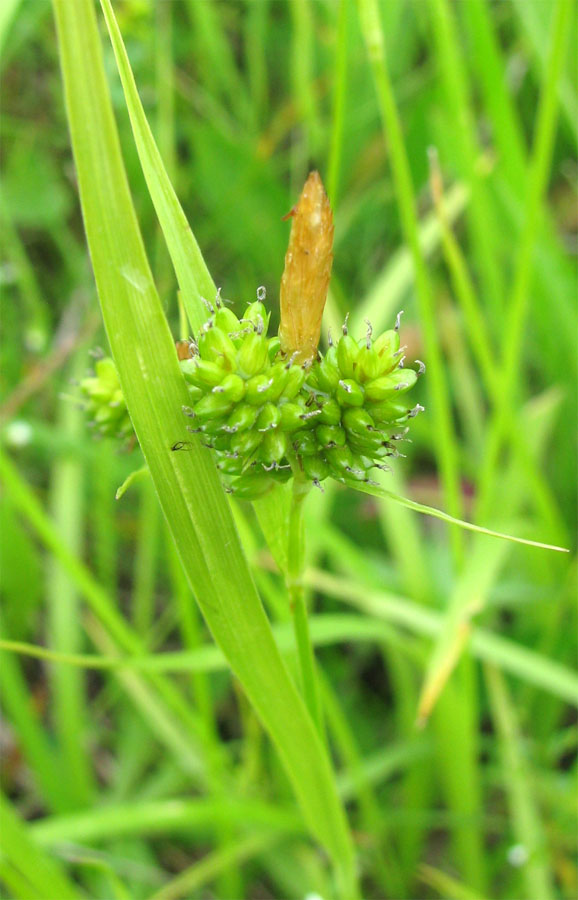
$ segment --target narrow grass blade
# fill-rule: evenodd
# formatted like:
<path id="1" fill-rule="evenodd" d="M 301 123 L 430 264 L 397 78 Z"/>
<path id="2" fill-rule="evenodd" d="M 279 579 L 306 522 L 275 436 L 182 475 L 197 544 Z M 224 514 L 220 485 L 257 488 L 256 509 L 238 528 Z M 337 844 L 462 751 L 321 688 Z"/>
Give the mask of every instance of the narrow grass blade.
<path id="1" fill-rule="evenodd" d="M 403 232 L 411 254 L 426 356 L 430 372 L 429 387 L 431 394 L 435 435 L 434 449 L 440 472 L 447 504 L 453 515 L 460 516 L 462 502 L 459 481 L 459 465 L 455 432 L 448 389 L 437 330 L 431 283 L 420 244 L 417 205 L 410 164 L 404 142 L 401 122 L 394 95 L 386 58 L 385 43 L 377 0 L 358 0 L 361 28 L 367 48 L 368 57 L 375 84 L 384 135 L 390 150 L 392 172 Z M 455 559 L 459 562 L 463 549 L 461 534 L 453 528 L 450 535 Z"/>
<path id="2" fill-rule="evenodd" d="M 111 803 L 98 808 L 65 815 L 47 817 L 30 824 L 30 833 L 39 846 L 49 848 L 71 840 L 86 844 L 131 835 L 169 835 L 173 834 L 200 835 L 211 833 L 227 822 L 243 830 L 248 826 L 280 834 L 304 835 L 303 821 L 292 807 L 278 803 L 270 803 L 257 799 L 230 796 L 225 804 L 221 799 L 207 798 L 185 799 L 178 797 L 147 801 Z M 410 741 L 396 743 L 360 760 L 363 777 L 368 785 L 381 783 L 393 777 L 407 766 L 424 760 L 432 750 L 428 740 L 421 737 Z M 337 780 L 339 793 L 346 801 L 358 795 L 357 779 L 348 771 L 340 774 Z"/>
<path id="3" fill-rule="evenodd" d="M 280 840 L 283 835 L 279 833 L 271 832 L 264 834 L 256 834 L 237 841 L 225 848 L 206 855 L 200 860 L 182 872 L 153 895 L 149 900 L 176 900 L 189 897 L 215 879 L 230 866 L 237 866 L 245 861 L 254 857 L 267 850 Z"/>
<path id="4" fill-rule="evenodd" d="M 87 707 L 88 685 L 79 674 L 55 671 L 50 672 L 52 715 L 64 768 L 69 772 L 70 787 L 75 796 L 75 806 L 83 807 L 92 804 L 95 794 L 96 782 L 89 755 L 86 751 L 89 725 Z M 52 467 L 51 482 L 51 514 L 57 528 L 71 552 L 82 557 L 84 540 L 84 500 L 86 471 L 84 461 L 72 452 L 64 457 L 57 457 Z M 81 598 L 73 580 L 57 560 L 51 559 L 48 566 L 46 592 L 48 611 L 48 642 L 54 649 L 73 653 L 81 649 L 84 639 L 82 632 Z M 60 398 L 57 424 L 73 445 L 84 427 L 83 412 L 67 398 Z M 86 368 L 85 346 L 77 354 L 72 367 L 73 378 L 80 379 Z"/>
<path id="5" fill-rule="evenodd" d="M 373 285 L 361 302 L 351 312 L 350 323 L 352 334 L 365 334 L 364 320 L 369 318 L 377 333 L 388 328 L 411 290 L 414 276 L 411 252 L 406 245 L 395 251 L 382 273 L 377 276 Z M 442 232 L 436 213 L 431 212 L 420 221 L 419 230 L 419 242 L 422 254 L 426 260 L 433 256 L 441 242 Z M 455 223 L 466 209 L 469 198 L 469 192 L 463 184 L 458 182 L 450 187 L 445 196 L 445 212 L 449 223 Z"/>
<path id="6" fill-rule="evenodd" d="M 444 900 L 482 900 L 482 896 L 454 878 L 438 869 L 426 864 L 420 866 L 418 873 L 422 882 L 437 891 Z"/>
<path id="7" fill-rule="evenodd" d="M 351 0 L 340 0 L 337 11 L 337 30 L 334 57 L 334 84 L 332 102 L 332 122 L 328 166 L 327 189 L 334 213 L 338 200 L 338 192 L 340 183 L 342 152 L 345 133 L 345 111 L 347 91 L 348 55 L 349 57 L 348 39 L 352 6 Z"/>
<path id="8" fill-rule="evenodd" d="M 578 706 L 578 677 L 573 670 L 527 648 L 490 631 L 476 626 L 472 631 L 470 647 L 473 655 L 492 663 L 526 681 L 564 699 L 574 706 Z M 442 635 L 444 626 L 444 617 L 406 598 L 370 590 L 365 586 L 315 570 L 306 574 L 306 583 L 331 597 L 341 600 L 374 617 L 398 624 L 414 633 L 434 637 Z M 312 623 L 313 641 L 317 640 L 315 618 Z"/>
<path id="9" fill-rule="evenodd" d="M 453 132 L 453 143 L 462 173 L 471 187 L 472 195 L 469 210 L 469 222 L 472 247 L 478 261 L 478 273 L 487 305 L 494 314 L 494 320 L 498 321 L 503 305 L 503 293 L 502 274 L 496 250 L 498 230 L 496 226 L 496 211 L 490 202 L 491 195 L 484 190 L 476 164 L 479 154 L 477 135 L 478 130 L 473 115 L 467 72 L 461 51 L 461 41 L 456 29 L 453 7 L 447 0 L 429 0 L 432 20 L 432 29 L 437 46 L 437 54 L 448 102 L 448 112 L 455 124 Z"/>
<path id="10" fill-rule="evenodd" d="M 238 118 L 249 117 L 250 111 L 246 86 L 241 77 L 241 72 L 237 64 L 232 45 L 224 26 L 224 22 L 226 9 L 217 4 L 186 0 L 186 4 L 192 29 L 192 36 L 195 41 L 194 51 L 199 60 L 200 68 L 205 74 L 206 81 L 215 95 L 221 95 L 226 104 L 234 109 Z"/>
<path id="11" fill-rule="evenodd" d="M 465 647 L 470 635 L 473 619 L 483 611 L 491 591 L 496 584 L 510 544 L 504 541 L 488 541 L 486 537 L 476 535 L 469 549 L 467 566 L 461 574 L 449 597 L 444 615 L 444 627 L 431 655 L 418 706 L 418 721 L 424 722 L 430 714 Z M 523 476 L 521 468 L 514 457 L 500 474 L 501 515 L 513 519 L 530 499 L 533 492 L 533 483 Z M 532 442 L 532 460 L 539 464 L 552 429 L 548 426 L 550 409 L 546 406 L 541 415 L 536 415 L 536 409 L 524 410 L 525 414 L 519 418 L 518 434 Z M 557 605 L 555 597 L 550 597 L 550 602 L 544 609 L 554 611 Z M 537 565 L 544 560 L 541 554 L 536 560 Z"/>
<path id="12" fill-rule="evenodd" d="M 63 812 L 74 807 L 74 798 L 68 784 L 62 784 L 59 779 L 60 763 L 55 747 L 43 726 L 38 708 L 30 694 L 24 674 L 18 660 L 0 654 L 0 688 L 4 715 L 10 720 L 22 757 L 34 773 L 34 783 L 46 807 L 55 812 Z"/>
<path id="13" fill-rule="evenodd" d="M 546 20 L 549 14 L 550 4 L 541 3 L 540 0 L 514 0 L 512 6 L 514 7 L 535 54 L 542 77 L 546 74 L 548 62 L 548 40 Z M 565 72 L 558 86 L 560 104 L 565 116 L 567 127 L 572 130 L 575 140 L 578 140 L 578 100 L 575 77 L 575 69 L 571 72 Z"/>
<path id="14" fill-rule="evenodd" d="M 535 244 L 539 226 L 542 201 L 548 182 L 556 129 L 558 108 L 558 86 L 565 57 L 572 6 L 571 0 L 558 0 L 554 8 L 547 67 L 537 114 L 534 140 L 528 175 L 528 190 L 526 195 L 523 227 L 517 252 L 513 283 L 507 309 L 507 319 L 504 327 L 502 385 L 501 401 L 494 411 L 481 471 L 479 510 L 480 515 L 486 515 L 491 502 L 495 471 L 503 438 L 506 433 L 519 375 L 529 297 L 534 267 Z"/>
<path id="15" fill-rule="evenodd" d="M 69 880 L 60 864 L 45 853 L 29 835 L 28 826 L 19 820 L 10 803 L 0 794 L 0 814 L 2 838 L 1 860 L 9 862 L 13 868 L 30 882 L 30 890 L 29 897 L 43 898 L 43 900 L 76 900 L 83 895 L 73 882 Z"/>
<path id="16" fill-rule="evenodd" d="M 177 550 L 209 627 L 279 751 L 311 831 L 327 846 L 340 878 L 342 894 L 356 896 L 352 842 L 325 751 L 279 653 L 247 565 L 213 459 L 187 431 L 182 409 L 188 402 L 188 393 L 177 362 L 174 346 L 150 272 L 124 170 L 105 76 L 96 19 L 90 0 L 54 0 L 68 112 L 86 230 L 107 333 L 130 414 Z M 175 440 L 189 441 L 190 452 L 171 452 Z"/>
<path id="17" fill-rule="evenodd" d="M 207 311 L 201 300 L 202 296 L 212 302 L 215 296 L 216 288 L 204 261 L 201 252 L 171 183 L 143 109 L 129 61 L 114 14 L 110 0 L 102 0 L 101 4 L 115 55 L 143 173 L 160 222 L 179 283 L 182 299 L 191 327 L 196 335 L 207 318 Z"/>
<path id="18" fill-rule="evenodd" d="M 97 808 L 68 815 L 49 817 L 31 824 L 31 834 L 40 846 L 48 848 L 72 840 L 87 844 L 133 835 L 137 836 L 183 834 L 187 836 L 212 834 L 224 824 L 233 825 L 240 829 L 250 826 L 255 829 L 280 834 L 304 834 L 304 827 L 301 817 L 289 806 L 264 802 L 256 799 L 243 799 L 231 796 L 226 804 L 220 799 L 207 798 L 185 799 L 180 797 L 150 801 L 111 803 Z"/>
<path id="19" fill-rule="evenodd" d="M 14 504 L 46 547 L 50 550 L 87 601 L 94 613 L 112 639 L 108 646 L 108 652 L 143 653 L 144 648 L 136 634 L 118 612 L 113 602 L 82 562 L 70 552 L 41 508 L 35 496 L 0 449 L 0 474 Z M 150 710 L 156 721 L 164 721 L 163 735 L 171 738 L 169 745 L 190 772 L 198 775 L 201 768 L 199 758 L 193 743 L 197 730 L 197 721 L 193 710 L 188 707 L 176 687 L 166 679 L 155 676 L 152 680 L 159 696 L 141 679 L 130 683 L 125 681 L 125 685 L 146 717 Z"/>
<path id="20" fill-rule="evenodd" d="M 143 478 L 147 478 L 150 474 L 147 466 L 145 465 L 131 472 L 117 490 L 115 496 L 115 500 L 120 500 L 131 486 L 137 482 L 140 482 Z"/>
<path id="21" fill-rule="evenodd" d="M 432 148 L 430 152 L 430 178 L 435 205 L 442 233 L 442 243 L 446 260 L 454 285 L 456 297 L 462 309 L 471 346 L 479 365 L 486 390 L 495 407 L 500 407 L 503 389 L 500 373 L 495 364 L 495 353 L 488 333 L 473 279 L 469 271 L 466 259 L 450 225 L 445 207 L 442 175 L 436 153 Z M 529 499 L 535 503 L 559 540 L 563 539 L 565 529 L 540 467 L 528 449 L 528 441 L 523 432 L 524 423 L 520 421 L 520 410 L 508 420 L 507 429 L 509 438 L 522 466 L 527 473 L 528 480 L 534 483 Z"/>
<path id="22" fill-rule="evenodd" d="M 524 756 L 514 708 L 503 675 L 492 666 L 486 665 L 485 673 L 493 719 L 499 740 L 504 786 L 509 799 L 510 813 L 517 842 L 526 851 L 527 859 L 521 870 L 527 900 L 538 897 L 542 900 L 551 900 L 556 896 L 547 859 L 546 837 L 533 794 L 534 782 Z"/>
<path id="23" fill-rule="evenodd" d="M 458 581 L 448 601 L 447 609 L 444 615 L 444 626 L 442 634 L 436 643 L 429 660 L 425 677 L 418 703 L 417 720 L 420 725 L 425 724 L 446 683 L 457 664 L 470 638 L 474 616 L 482 610 L 486 602 L 487 595 L 496 578 L 506 554 L 507 544 L 503 543 L 488 548 L 486 541 L 479 541 L 468 555 L 468 564 Z"/>
<path id="24" fill-rule="evenodd" d="M 515 536 L 489 529 L 454 517 L 436 508 L 425 505 L 396 494 L 381 487 L 346 479 L 345 483 L 353 489 L 376 497 L 389 499 L 417 512 L 439 519 L 467 530 L 520 544 L 558 552 L 568 553 L 569 549 Z"/>
<path id="25" fill-rule="evenodd" d="M 368 591 L 367 585 L 359 585 L 316 570 L 309 570 L 304 579 L 309 586 L 367 612 L 365 616 L 337 613 L 310 616 L 312 642 L 316 646 L 326 646 L 349 641 L 394 643 L 398 648 L 411 652 L 403 633 L 394 631 L 389 623 L 406 628 L 412 633 L 428 637 L 438 637 L 443 633 L 444 621 L 441 614 L 426 609 L 408 598 Z M 476 626 L 472 629 L 470 647 L 475 658 L 490 662 L 522 680 L 578 707 L 578 676 L 569 668 L 491 631 Z M 77 666 L 98 670 L 127 668 L 144 671 L 171 673 L 182 672 L 215 672 L 225 670 L 228 664 L 217 646 L 206 645 L 195 650 L 129 657 L 89 654 L 68 655 L 54 652 L 40 646 L 0 638 L 0 650 L 26 655 L 64 666 Z M 274 628 L 276 641 L 283 653 L 294 653 L 294 640 L 291 625 L 283 624 Z"/>

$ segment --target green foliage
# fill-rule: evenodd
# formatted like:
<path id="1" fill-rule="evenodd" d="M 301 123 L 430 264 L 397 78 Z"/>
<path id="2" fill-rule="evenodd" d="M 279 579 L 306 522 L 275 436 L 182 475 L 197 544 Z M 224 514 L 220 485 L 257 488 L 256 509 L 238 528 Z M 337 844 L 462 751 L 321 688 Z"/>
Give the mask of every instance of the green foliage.
<path id="1" fill-rule="evenodd" d="M 0 5 L 2 186 L 0 242 L 2 425 L 2 622 L 0 690 L 3 709 L 0 879 L 6 897 L 335 897 L 335 866 L 317 838 L 348 864 L 352 852 L 338 804 L 346 807 L 363 897 L 573 898 L 578 880 L 575 861 L 576 559 L 492 537 L 495 530 L 547 545 L 576 548 L 576 287 L 574 169 L 578 92 L 570 45 L 578 21 L 572 1 L 366 0 L 214 3 L 113 0 L 96 7 L 107 79 L 76 76 L 68 90 L 81 98 L 73 134 L 100 140 L 88 166 L 72 162 L 51 4 L 10 0 Z M 427 411 L 416 418 L 391 473 L 373 469 L 368 482 L 326 478 L 296 516 L 292 481 L 278 485 L 251 505 L 225 494 L 212 451 L 204 449 L 181 407 L 194 405 L 175 357 L 174 339 L 198 338 L 217 287 L 239 321 L 259 285 L 267 286 L 269 334 L 277 333 L 277 294 L 289 230 L 281 215 L 290 209 L 313 165 L 324 178 L 336 219 L 333 275 L 322 335 L 339 334 L 344 318 L 361 354 L 369 318 L 377 340 L 401 308 L 408 359 L 423 358 L 429 370 L 410 392 Z M 362 434 L 369 405 L 385 402 L 351 374 L 351 341 L 335 362 L 323 336 L 316 376 L 325 379 L 327 424 L 314 422 L 315 449 Z M 131 442 L 95 438 L 77 404 L 97 371 L 88 348 L 111 355 L 153 478 Z M 75 73 L 95 63 L 96 29 L 78 28 L 72 41 Z M 129 428 L 111 380 L 105 399 L 104 430 Z M 112 127 L 101 100 L 109 90 L 124 164 L 109 167 Z M 102 327 L 78 200 L 79 184 L 107 330 Z M 60 15 L 79 15 L 93 3 L 60 1 Z M 335 388 L 333 365 L 364 390 Z M 292 616 L 306 629 L 296 646 Z M 137 216 L 127 215 L 128 182 Z M 94 231 L 93 199 L 104 232 Z"/>

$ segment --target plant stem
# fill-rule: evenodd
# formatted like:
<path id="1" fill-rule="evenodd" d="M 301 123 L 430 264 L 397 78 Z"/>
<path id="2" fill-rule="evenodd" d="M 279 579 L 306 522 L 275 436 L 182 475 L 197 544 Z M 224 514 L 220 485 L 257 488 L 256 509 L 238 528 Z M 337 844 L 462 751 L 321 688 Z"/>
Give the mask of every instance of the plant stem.
<path id="1" fill-rule="evenodd" d="M 304 501 L 312 486 L 296 473 L 293 480 L 293 488 L 289 522 L 288 547 L 288 563 L 286 580 L 297 648 L 303 694 L 309 712 L 319 732 L 322 733 L 322 721 L 313 647 L 310 635 L 303 580 L 305 557 L 305 541 L 303 517 L 303 507 Z"/>

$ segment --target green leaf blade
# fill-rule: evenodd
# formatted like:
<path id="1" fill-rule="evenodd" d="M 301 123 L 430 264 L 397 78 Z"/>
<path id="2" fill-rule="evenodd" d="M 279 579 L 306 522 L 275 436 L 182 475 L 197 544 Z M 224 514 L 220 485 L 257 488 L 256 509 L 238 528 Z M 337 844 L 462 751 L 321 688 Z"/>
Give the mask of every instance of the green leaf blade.
<path id="1" fill-rule="evenodd" d="M 207 318 L 207 312 L 202 302 L 202 296 L 211 301 L 215 298 L 216 287 L 205 263 L 202 254 L 171 183 L 142 106 L 128 57 L 110 0 L 102 0 L 101 4 L 118 67 L 134 137 L 143 172 L 167 245 L 179 284 L 183 303 L 193 331 L 196 335 Z"/>
<path id="2" fill-rule="evenodd" d="M 459 519 L 436 508 L 425 505 L 396 494 L 378 485 L 373 485 L 344 478 L 344 483 L 355 490 L 383 499 L 389 499 L 406 507 L 422 514 L 437 518 L 449 524 L 456 525 L 466 530 L 528 546 L 563 553 L 568 553 L 569 549 L 558 546 L 519 537 L 500 532 Z"/>
<path id="3" fill-rule="evenodd" d="M 352 842 L 326 754 L 278 650 L 247 565 L 213 459 L 187 431 L 181 407 L 188 403 L 188 394 L 174 350 L 174 346 L 151 275 L 127 183 L 103 67 L 95 13 L 89 0 L 55 0 L 68 112 L 86 229 L 105 325 L 129 412 L 178 552 L 209 627 L 280 753 L 310 829 L 328 849 L 340 876 L 342 892 L 350 897 L 356 895 Z M 172 452 L 172 446 L 177 441 L 187 441 L 190 452 Z"/>

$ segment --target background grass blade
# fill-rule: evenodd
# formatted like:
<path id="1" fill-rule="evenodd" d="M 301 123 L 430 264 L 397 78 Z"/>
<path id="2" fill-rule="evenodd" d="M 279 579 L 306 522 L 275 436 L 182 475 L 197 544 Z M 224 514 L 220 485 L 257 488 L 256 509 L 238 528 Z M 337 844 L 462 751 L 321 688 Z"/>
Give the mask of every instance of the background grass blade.
<path id="1" fill-rule="evenodd" d="M 403 139 L 401 124 L 393 92 L 385 54 L 385 44 L 377 0 L 359 0 L 360 20 L 376 89 L 385 139 L 389 144 L 392 169 L 403 232 L 412 256 L 416 289 L 425 341 L 424 350 L 428 359 L 432 400 L 432 413 L 436 422 L 437 437 L 435 449 L 449 512 L 459 518 L 462 505 L 459 488 L 459 465 L 455 450 L 454 428 L 446 380 L 437 336 L 431 284 L 420 244 L 416 203 L 411 171 Z M 463 549 L 461 536 L 453 529 L 451 536 L 455 557 L 459 560 Z"/>
<path id="2" fill-rule="evenodd" d="M 2 877 L 6 877 L 5 867 L 7 862 L 19 876 L 18 883 L 18 896 L 25 898 L 42 898 L 46 900 L 57 897 L 63 900 L 76 900 L 82 896 L 76 885 L 66 876 L 64 868 L 41 849 L 29 835 L 26 827 L 19 819 L 8 801 L 0 794 L 0 817 L 2 825 L 2 849 L 0 853 L 0 872 Z M 8 874 L 7 882 L 12 880 Z"/>
<path id="3" fill-rule="evenodd" d="M 442 511 L 400 496 L 379 486 L 350 480 L 345 481 L 352 489 L 378 497 L 389 499 L 417 512 L 457 525 L 464 529 L 496 538 L 543 549 L 566 553 L 570 551 L 566 548 L 560 547 L 495 531 L 451 516 Z"/>
<path id="4" fill-rule="evenodd" d="M 532 792 L 533 780 L 524 756 L 514 710 L 504 678 L 498 670 L 487 664 L 485 671 L 494 723 L 499 737 L 504 785 L 508 797 L 516 842 L 526 857 L 522 870 L 526 899 L 530 900 L 537 896 L 548 900 L 555 896 L 547 860 L 546 838 Z"/>

